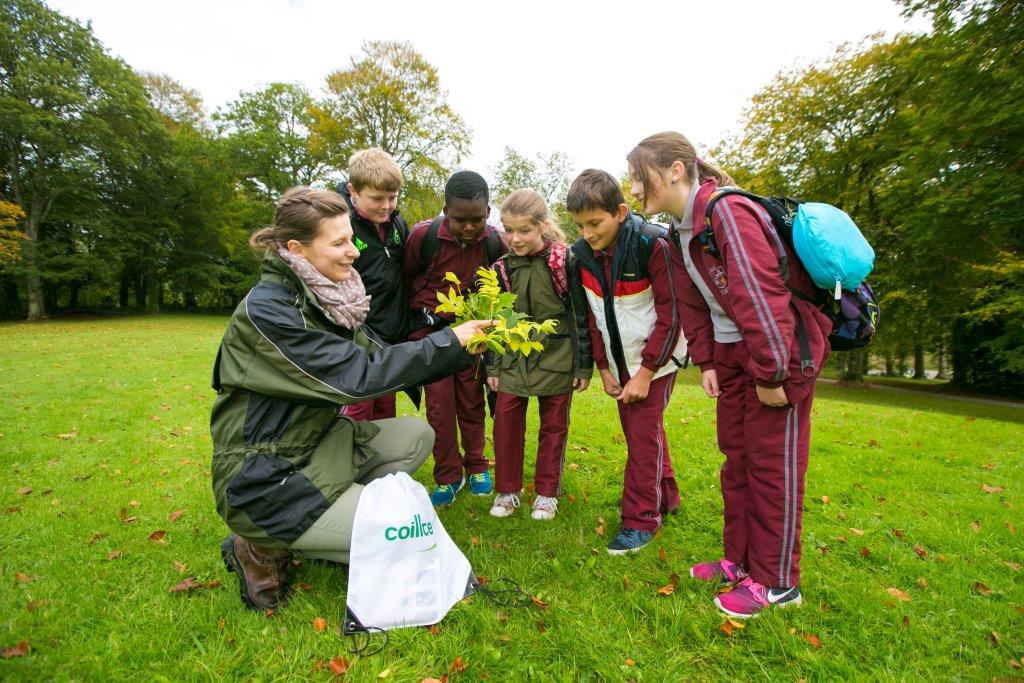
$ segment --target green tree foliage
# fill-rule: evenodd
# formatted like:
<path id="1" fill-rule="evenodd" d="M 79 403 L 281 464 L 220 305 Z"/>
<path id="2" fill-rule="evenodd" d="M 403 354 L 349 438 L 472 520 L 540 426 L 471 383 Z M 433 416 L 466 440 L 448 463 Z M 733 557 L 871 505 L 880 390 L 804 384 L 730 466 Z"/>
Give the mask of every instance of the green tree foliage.
<path id="1" fill-rule="evenodd" d="M 26 275 L 29 319 L 39 319 L 47 316 L 42 274 L 46 267 L 48 231 L 59 232 L 74 214 L 81 215 L 92 207 L 98 215 L 105 209 L 96 202 L 110 184 L 120 182 L 122 170 L 143 166 L 141 138 L 154 133 L 157 123 L 139 79 L 125 64 L 107 55 L 88 29 L 33 0 L 10 0 L 0 5 L 0 147 L 3 151 L 2 169 L 8 180 L 4 193 L 26 211 L 23 265 Z"/>
<path id="2" fill-rule="evenodd" d="M 402 203 L 408 216 L 432 215 L 426 209 L 441 208 L 438 201 L 443 184 L 450 172 L 469 151 L 470 132 L 464 121 L 447 103 L 447 92 L 442 89 L 436 68 L 429 63 L 407 42 L 371 41 L 363 44 L 361 57 L 351 59 L 349 67 L 332 72 L 326 79 L 327 97 L 313 107 L 311 149 L 325 157 L 336 168 L 345 168 L 352 152 L 370 147 L 380 147 L 393 156 L 403 171 L 406 182 Z"/>

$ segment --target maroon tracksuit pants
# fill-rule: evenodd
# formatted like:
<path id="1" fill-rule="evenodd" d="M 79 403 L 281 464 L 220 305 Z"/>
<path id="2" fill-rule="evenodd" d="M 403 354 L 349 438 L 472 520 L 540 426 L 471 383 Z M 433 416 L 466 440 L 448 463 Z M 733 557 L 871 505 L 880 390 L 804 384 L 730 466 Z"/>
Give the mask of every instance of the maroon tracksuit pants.
<path id="1" fill-rule="evenodd" d="M 376 420 L 392 418 L 396 417 L 396 394 L 392 393 L 370 400 L 343 406 L 342 413 L 354 420 L 363 421 Z"/>
<path id="2" fill-rule="evenodd" d="M 495 463 L 496 489 L 498 493 L 519 493 L 523 486 L 523 468 L 525 448 L 526 414 L 529 398 L 498 392 L 494 418 L 493 439 Z M 535 488 L 538 495 L 556 497 L 561 493 L 560 485 L 567 439 L 572 392 L 564 394 L 538 397 L 540 425 L 538 437 L 535 473 Z"/>
<path id="3" fill-rule="evenodd" d="M 781 407 L 766 406 L 758 400 L 754 380 L 746 371 L 747 352 L 743 341 L 729 344 L 716 343 L 714 364 L 721 393 L 717 400 L 717 430 L 719 446 L 726 458 L 720 474 L 724 506 L 724 558 L 748 569 L 753 580 L 764 585 L 787 587 L 799 584 L 799 569 L 804 481 L 808 460 L 813 389 L 798 404 Z"/>
<path id="4" fill-rule="evenodd" d="M 485 398 L 479 361 L 469 368 L 425 386 L 427 421 L 435 432 L 434 457 L 434 479 L 439 484 L 458 484 L 463 476 L 485 472 L 490 464 L 483 454 L 485 438 Z M 458 438 L 460 434 L 463 455 L 460 451 Z"/>
<path id="5" fill-rule="evenodd" d="M 622 526 L 652 532 L 659 528 L 664 514 L 678 507 L 680 498 L 670 458 L 663 417 L 673 389 L 676 375 L 672 373 L 651 382 L 648 395 L 644 401 L 628 404 L 617 401 L 620 420 L 626 441 L 627 450 L 621 511 Z"/>

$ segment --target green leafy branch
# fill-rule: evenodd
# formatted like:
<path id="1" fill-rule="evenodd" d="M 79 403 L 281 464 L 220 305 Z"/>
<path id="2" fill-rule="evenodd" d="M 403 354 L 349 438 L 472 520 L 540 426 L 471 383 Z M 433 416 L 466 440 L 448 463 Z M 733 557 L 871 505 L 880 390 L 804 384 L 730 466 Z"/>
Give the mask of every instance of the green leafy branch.
<path id="1" fill-rule="evenodd" d="M 495 324 L 484 332 L 477 333 L 469 340 L 467 347 L 469 351 L 476 352 L 485 347 L 501 355 L 506 354 L 506 349 L 526 357 L 535 352 L 540 353 L 544 347 L 538 339 L 541 335 L 553 334 L 558 324 L 558 320 L 548 319 L 539 323 L 530 320 L 528 315 L 514 310 L 516 294 L 501 291 L 498 285 L 498 276 L 495 270 L 481 267 L 476 272 L 477 290 L 465 297 L 461 291 L 461 282 L 453 272 L 447 272 L 444 279 L 452 284 L 447 293 L 437 292 L 437 297 L 440 303 L 435 310 L 439 313 L 448 313 L 454 315 L 456 325 L 471 320 L 494 320 Z"/>

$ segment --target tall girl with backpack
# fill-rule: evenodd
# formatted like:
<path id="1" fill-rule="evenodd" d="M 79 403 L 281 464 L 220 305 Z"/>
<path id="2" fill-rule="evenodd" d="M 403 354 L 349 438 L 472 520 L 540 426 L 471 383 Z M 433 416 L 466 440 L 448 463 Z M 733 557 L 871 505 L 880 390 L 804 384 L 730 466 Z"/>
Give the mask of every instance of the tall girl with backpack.
<path id="1" fill-rule="evenodd" d="M 571 257 L 566 247 L 564 234 L 552 219 L 543 197 L 531 189 L 520 189 L 511 193 L 501 205 L 501 216 L 511 251 L 494 263 L 501 289 L 517 294 L 515 309 L 537 320 L 556 319 L 556 332 L 538 340 L 545 346 L 542 352 L 524 357 L 516 354 L 493 355 L 487 369 L 489 387 L 498 393 L 494 415 L 493 441 L 497 495 L 490 512 L 494 517 L 509 517 L 521 505 L 527 405 L 530 396 L 538 397 L 540 419 L 535 476 L 536 497 L 532 506 L 532 519 L 549 520 L 556 516 L 567 437 L 572 391 L 585 391 L 592 373 L 591 342 L 587 326 L 587 311 L 578 282 L 578 273 L 566 259 Z"/>
<path id="2" fill-rule="evenodd" d="M 831 320 L 812 303 L 817 289 L 794 252 L 780 239 L 768 213 L 755 201 L 739 194 L 716 194 L 719 188 L 735 184 L 727 174 L 697 157 L 694 146 L 681 134 L 668 131 L 645 138 L 627 156 L 632 192 L 650 214 L 666 212 L 672 216 L 671 242 L 682 251 L 688 275 L 679 289 L 684 302 L 682 323 L 692 361 L 701 368 L 701 385 L 709 397 L 716 398 L 718 446 L 726 458 L 720 474 L 724 507 L 724 557 L 692 566 L 690 575 L 701 580 L 736 584 L 714 599 L 720 610 L 733 617 L 752 617 L 770 606 L 799 605 L 802 507 L 810 441 L 810 420 L 815 380 L 830 351 Z"/>

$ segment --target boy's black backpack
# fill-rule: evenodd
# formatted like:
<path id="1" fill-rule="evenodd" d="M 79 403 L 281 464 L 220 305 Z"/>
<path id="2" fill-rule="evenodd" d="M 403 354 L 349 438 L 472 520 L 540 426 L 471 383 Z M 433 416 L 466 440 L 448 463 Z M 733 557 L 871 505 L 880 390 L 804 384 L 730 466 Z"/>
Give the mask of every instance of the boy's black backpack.
<path id="1" fill-rule="evenodd" d="M 819 307 L 832 321 L 832 330 L 828 339 L 833 350 L 846 351 L 865 347 L 871 342 L 880 319 L 879 305 L 871 287 L 866 280 L 854 290 L 841 290 L 839 300 L 835 299 L 832 291 L 815 287 L 814 295 L 810 296 L 794 288 L 789 282 L 788 253 L 777 244 L 779 267 L 783 278 L 792 294 Z M 708 228 L 697 237 L 702 248 L 716 256 L 720 256 L 711 225 L 712 210 L 717 201 L 728 195 L 738 195 L 746 197 L 760 206 L 767 212 L 778 236 L 793 254 L 800 258 L 793 241 L 793 223 L 798 206 L 804 201 L 787 197 L 763 197 L 735 187 L 722 187 L 714 191 L 709 199 L 705 212 L 705 222 Z M 797 332 L 801 350 L 802 366 L 813 367 L 809 359 L 810 354 L 801 318 L 797 316 Z"/>

